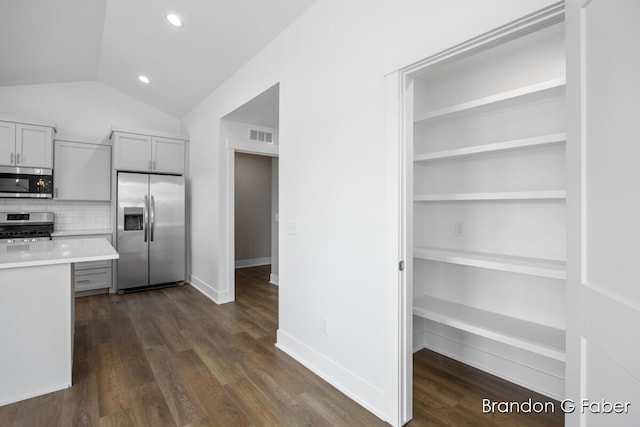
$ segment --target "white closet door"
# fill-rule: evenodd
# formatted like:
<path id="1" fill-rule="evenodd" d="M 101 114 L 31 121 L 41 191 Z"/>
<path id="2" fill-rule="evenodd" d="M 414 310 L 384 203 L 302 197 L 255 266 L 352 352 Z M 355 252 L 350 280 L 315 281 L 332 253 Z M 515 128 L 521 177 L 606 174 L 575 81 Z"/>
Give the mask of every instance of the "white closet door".
<path id="1" fill-rule="evenodd" d="M 570 80 L 574 79 L 569 92 L 571 113 L 569 143 L 573 192 L 570 188 L 571 217 L 582 220 L 569 232 L 570 248 L 569 296 L 571 301 L 567 357 L 568 398 L 576 400 L 576 410 L 567 419 L 567 425 L 594 425 L 623 426 L 640 425 L 640 314 L 640 249 L 640 169 L 637 164 L 640 157 L 640 105 L 637 98 L 640 91 L 640 57 L 638 53 L 640 2 L 636 0 L 574 0 L 568 2 Z M 602 404 L 603 400 L 612 404 L 619 402 L 622 413 L 595 413 L 612 408 Z"/>

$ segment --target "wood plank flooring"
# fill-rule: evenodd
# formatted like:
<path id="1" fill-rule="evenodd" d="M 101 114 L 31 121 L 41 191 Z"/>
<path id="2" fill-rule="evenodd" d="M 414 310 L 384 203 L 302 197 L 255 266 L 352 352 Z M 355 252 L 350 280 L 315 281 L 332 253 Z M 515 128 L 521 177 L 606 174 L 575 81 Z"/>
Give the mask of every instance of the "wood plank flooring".
<path id="1" fill-rule="evenodd" d="M 236 303 L 217 306 L 190 286 L 121 295 L 100 295 L 76 299 L 76 328 L 72 388 L 0 407 L 0 426 L 250 426 L 381 426 L 385 424 L 275 347 L 278 289 L 268 284 L 269 266 L 237 270 Z M 544 426 L 562 426 L 562 416 L 486 415 L 481 413 L 481 398 L 486 397 L 496 400 L 527 399 L 531 392 L 431 352 L 421 351 L 415 355 L 414 419 L 409 425 Z"/>

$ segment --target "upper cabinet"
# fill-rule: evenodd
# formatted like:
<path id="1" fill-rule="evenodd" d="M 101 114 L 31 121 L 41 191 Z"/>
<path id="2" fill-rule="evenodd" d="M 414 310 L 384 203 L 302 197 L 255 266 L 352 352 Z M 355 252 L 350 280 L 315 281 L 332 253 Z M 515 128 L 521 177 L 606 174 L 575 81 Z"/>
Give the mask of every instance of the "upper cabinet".
<path id="1" fill-rule="evenodd" d="M 118 170 L 122 170 L 143 171 L 147 172 L 152 171 L 152 161 L 151 136 L 128 134 L 124 134 L 116 133 L 114 139 L 114 148 L 115 152 L 114 163 L 114 168 Z"/>
<path id="2" fill-rule="evenodd" d="M 153 172 L 182 174 L 184 171 L 184 156 L 185 144 L 183 140 L 179 140 L 168 138 L 156 137 L 152 137 L 152 168 Z"/>
<path id="3" fill-rule="evenodd" d="M 111 147 L 109 143 L 94 142 L 96 143 L 65 140 L 55 140 L 54 196 L 56 200 L 89 201 L 109 201 L 111 197 Z"/>
<path id="4" fill-rule="evenodd" d="M 173 174 L 180 175 L 184 173 L 185 141 L 186 137 L 179 135 L 161 135 L 152 131 L 133 132 L 119 131 L 114 130 L 112 136 L 114 143 L 114 168 L 118 170 Z"/>
<path id="5" fill-rule="evenodd" d="M 6 121 L 0 121 L 0 166 L 12 166 L 23 167 L 44 168 L 49 169 L 53 168 L 53 134 L 55 130 L 55 124 L 31 123 L 25 123 L 17 121 Z"/>

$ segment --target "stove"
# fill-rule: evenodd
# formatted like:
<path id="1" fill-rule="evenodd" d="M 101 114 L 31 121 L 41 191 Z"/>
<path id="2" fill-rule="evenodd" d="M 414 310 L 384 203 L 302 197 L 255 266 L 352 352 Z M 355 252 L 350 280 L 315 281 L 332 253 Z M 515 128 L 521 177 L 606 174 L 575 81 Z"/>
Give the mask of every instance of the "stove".
<path id="1" fill-rule="evenodd" d="M 54 216 L 53 212 L 0 212 L 0 243 L 33 242 L 43 240 L 51 240 L 51 234 L 54 229 Z"/>

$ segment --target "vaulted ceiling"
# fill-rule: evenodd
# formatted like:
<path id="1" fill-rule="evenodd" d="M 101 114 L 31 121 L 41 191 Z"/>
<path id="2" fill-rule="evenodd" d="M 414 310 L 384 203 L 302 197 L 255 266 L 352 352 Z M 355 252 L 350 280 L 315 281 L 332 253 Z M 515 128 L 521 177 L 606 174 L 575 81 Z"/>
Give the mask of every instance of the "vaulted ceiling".
<path id="1" fill-rule="evenodd" d="M 1 0 L 0 5 L 0 86 L 97 80 L 174 116 L 180 118 L 255 55 L 317 0 Z M 167 23 L 166 15 L 173 12 L 181 16 L 183 24 L 180 29 Z M 140 73 L 148 76 L 151 82 L 146 85 L 137 80 Z"/>

